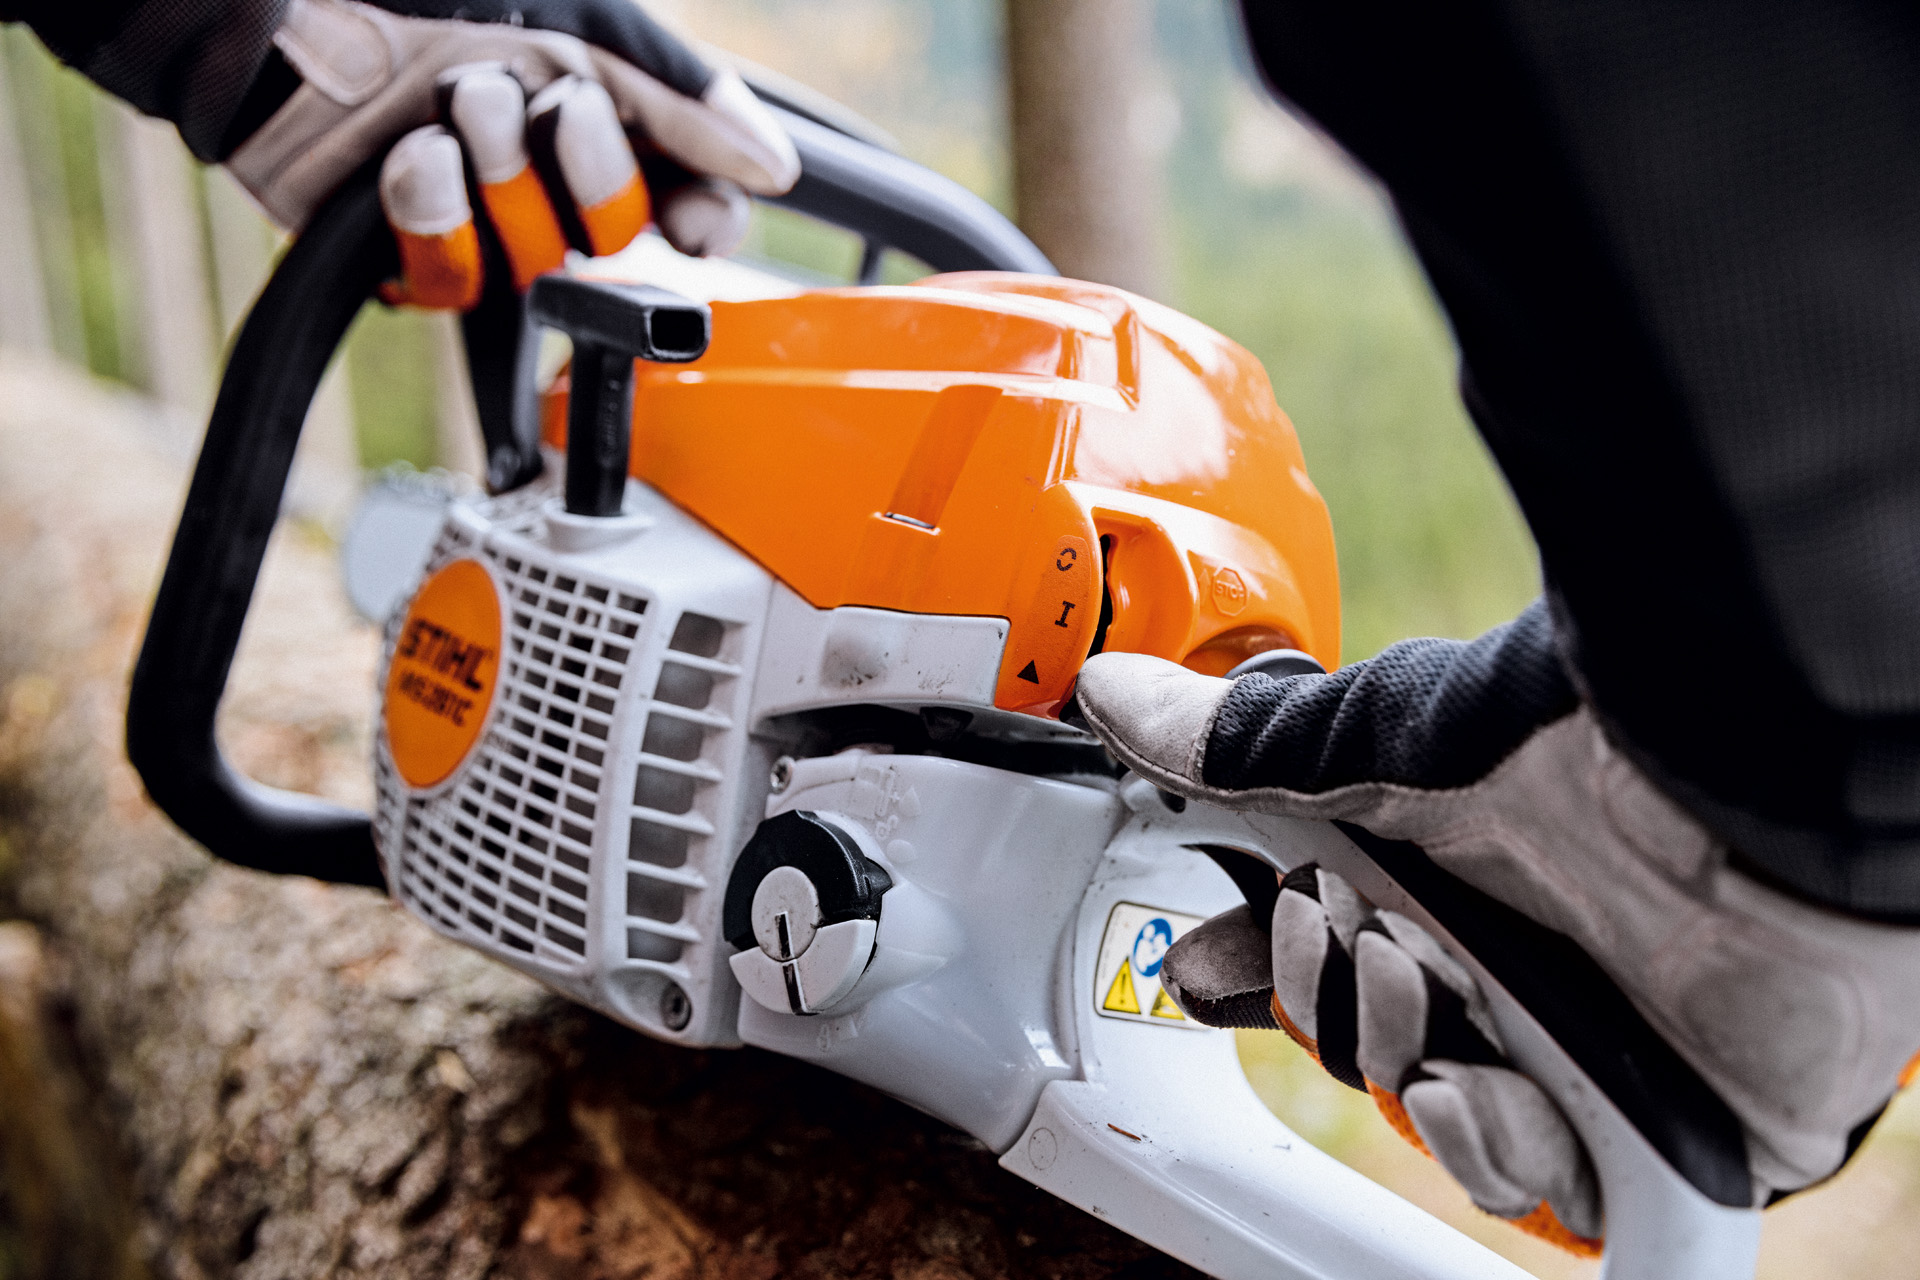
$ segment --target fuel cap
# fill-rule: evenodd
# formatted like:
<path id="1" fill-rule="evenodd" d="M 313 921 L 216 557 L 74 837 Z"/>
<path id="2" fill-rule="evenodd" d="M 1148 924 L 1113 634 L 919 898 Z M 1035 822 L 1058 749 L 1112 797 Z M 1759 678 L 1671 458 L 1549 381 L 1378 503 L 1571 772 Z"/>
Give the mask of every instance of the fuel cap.
<path id="1" fill-rule="evenodd" d="M 738 951 L 728 963 L 750 998 L 774 1011 L 802 1015 L 824 1012 L 849 994 L 872 958 L 882 897 L 893 884 L 885 870 L 863 854 L 853 836 L 812 811 L 789 811 L 762 822 L 735 864 L 723 907 L 723 934 Z"/>

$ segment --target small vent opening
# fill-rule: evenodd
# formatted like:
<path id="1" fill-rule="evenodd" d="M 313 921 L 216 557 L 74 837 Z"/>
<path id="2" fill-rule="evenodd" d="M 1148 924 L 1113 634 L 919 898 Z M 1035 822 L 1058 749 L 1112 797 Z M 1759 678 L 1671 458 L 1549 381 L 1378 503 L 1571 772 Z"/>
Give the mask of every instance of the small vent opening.
<path id="1" fill-rule="evenodd" d="M 711 699 L 714 682 L 714 673 L 670 662 L 663 663 L 653 697 L 654 701 L 696 710 L 705 708 Z"/>
<path id="2" fill-rule="evenodd" d="M 639 929 L 629 929 L 627 933 L 628 955 L 630 959 L 669 963 L 679 960 L 684 947 L 682 941 Z"/>
<path id="3" fill-rule="evenodd" d="M 687 813 L 692 807 L 699 778 L 642 765 L 637 771 L 634 803 L 640 807 L 677 815 Z"/>
<path id="4" fill-rule="evenodd" d="M 629 856 L 631 861 L 669 868 L 682 867 L 688 859 L 690 832 L 637 819 L 631 822 Z"/>
<path id="5" fill-rule="evenodd" d="M 678 921 L 682 913 L 686 891 L 685 886 L 658 880 L 642 875 L 630 874 L 628 878 L 627 915 L 668 922 Z"/>
<path id="6" fill-rule="evenodd" d="M 712 658 L 718 656 L 725 636 L 726 628 L 724 623 L 714 618 L 693 613 L 683 613 L 678 622 L 668 647 L 673 651 L 687 653 L 697 657 Z"/>
<path id="7" fill-rule="evenodd" d="M 700 757 L 706 737 L 706 728 L 694 722 L 663 715 L 651 715 L 647 721 L 641 749 L 647 754 L 682 761 L 691 761 Z"/>

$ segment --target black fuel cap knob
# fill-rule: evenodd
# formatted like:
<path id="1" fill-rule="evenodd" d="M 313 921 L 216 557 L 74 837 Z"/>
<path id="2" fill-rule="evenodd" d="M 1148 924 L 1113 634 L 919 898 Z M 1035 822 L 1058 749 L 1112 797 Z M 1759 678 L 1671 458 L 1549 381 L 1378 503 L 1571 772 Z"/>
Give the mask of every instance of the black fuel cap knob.
<path id="1" fill-rule="evenodd" d="M 851 835 L 811 811 L 789 811 L 762 822 L 737 861 L 727 887 L 722 922 L 724 936 L 738 951 L 729 963 L 743 987 L 755 1001 L 777 1011 L 806 1016 L 830 1008 L 851 992 L 872 957 L 883 896 L 893 885 L 886 871 L 862 853 Z"/>

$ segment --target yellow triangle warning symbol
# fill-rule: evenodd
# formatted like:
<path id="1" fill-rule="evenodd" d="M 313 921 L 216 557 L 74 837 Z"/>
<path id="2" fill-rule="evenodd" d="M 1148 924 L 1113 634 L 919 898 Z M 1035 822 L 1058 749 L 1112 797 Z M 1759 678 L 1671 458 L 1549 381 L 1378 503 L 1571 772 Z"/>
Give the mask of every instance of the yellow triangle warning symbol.
<path id="1" fill-rule="evenodd" d="M 1115 978 L 1110 986 L 1102 1006 L 1102 1010 L 1139 1015 L 1141 1009 L 1135 993 L 1129 961 L 1123 959 Z"/>
<path id="2" fill-rule="evenodd" d="M 1185 1017 L 1163 989 L 1157 991 L 1151 1010 L 1151 1016 L 1175 1020 L 1185 1020 Z"/>

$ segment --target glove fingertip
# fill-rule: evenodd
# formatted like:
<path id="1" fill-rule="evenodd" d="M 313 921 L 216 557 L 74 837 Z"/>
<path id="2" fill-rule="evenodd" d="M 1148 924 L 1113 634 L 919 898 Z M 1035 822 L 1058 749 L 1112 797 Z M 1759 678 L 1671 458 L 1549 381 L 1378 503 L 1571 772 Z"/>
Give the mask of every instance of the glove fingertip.
<path id="1" fill-rule="evenodd" d="M 527 107 L 527 144 L 534 168 L 542 179 L 567 242 L 590 256 L 604 256 L 625 247 L 653 218 L 651 202 L 636 159 L 606 87 L 579 76 L 559 78 L 534 95 Z"/>
<path id="2" fill-rule="evenodd" d="M 678 252 L 697 257 L 725 256 L 735 251 L 743 241 L 750 223 L 751 205 L 744 191 L 732 184 L 714 178 L 691 183 L 665 194 L 656 218 L 662 234 Z"/>
<path id="3" fill-rule="evenodd" d="M 745 184 L 756 194 L 764 196 L 786 194 L 800 178 L 801 166 L 797 150 L 791 138 L 771 111 L 733 69 L 724 67 L 717 70 L 702 99 L 704 103 L 745 130 L 764 154 L 755 157 L 762 171 L 759 181 Z"/>
<path id="4" fill-rule="evenodd" d="M 516 289 L 524 292 L 539 275 L 563 267 L 567 248 L 566 239 L 545 188 L 529 166 L 506 181 L 481 185 L 481 195 L 488 217 L 512 269 Z"/>
<path id="5" fill-rule="evenodd" d="M 478 303 L 484 276 L 478 237 L 467 195 L 459 143 L 440 126 L 425 126 L 404 136 L 383 161 L 379 183 L 382 209 L 395 235 L 401 267 L 399 280 L 381 290 L 389 304 L 464 310 Z"/>

